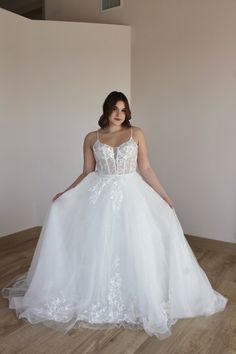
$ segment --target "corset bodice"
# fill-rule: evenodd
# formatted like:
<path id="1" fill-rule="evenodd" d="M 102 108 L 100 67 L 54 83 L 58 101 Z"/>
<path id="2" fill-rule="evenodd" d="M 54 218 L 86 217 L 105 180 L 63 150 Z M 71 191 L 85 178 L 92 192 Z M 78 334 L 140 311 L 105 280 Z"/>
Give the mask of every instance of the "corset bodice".
<path id="1" fill-rule="evenodd" d="M 104 175 L 125 174 L 131 173 L 136 171 L 137 161 L 137 144 L 132 136 L 132 129 L 131 131 L 131 135 L 130 139 L 116 147 L 113 147 L 107 144 L 101 142 L 98 137 L 96 141 L 93 146 L 93 149 L 96 162 L 96 171 L 100 174 Z"/>

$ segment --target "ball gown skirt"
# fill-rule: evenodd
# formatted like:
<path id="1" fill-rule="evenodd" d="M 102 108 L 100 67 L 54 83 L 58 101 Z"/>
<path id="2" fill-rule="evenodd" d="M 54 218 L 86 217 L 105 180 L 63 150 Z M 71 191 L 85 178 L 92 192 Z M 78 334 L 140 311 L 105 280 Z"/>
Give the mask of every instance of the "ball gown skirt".
<path id="1" fill-rule="evenodd" d="M 131 131 L 130 139 L 117 147 L 112 147 L 101 142 L 98 137 L 92 149 L 96 160 L 96 170 L 90 173 L 74 188 L 69 190 L 50 205 L 35 251 L 29 271 L 13 279 L 10 285 L 2 289 L 2 295 L 9 300 L 9 307 L 15 310 L 18 317 L 33 324 L 38 323 L 66 332 L 73 328 L 84 327 L 101 329 L 121 326 L 132 329 L 142 329 L 150 336 L 155 335 L 161 340 L 171 335 L 171 327 L 178 319 L 199 316 L 208 316 L 224 309 L 228 299 L 213 289 L 205 273 L 198 263 L 184 235 L 176 213 L 142 177 L 136 170 L 137 156 L 137 146 Z"/>

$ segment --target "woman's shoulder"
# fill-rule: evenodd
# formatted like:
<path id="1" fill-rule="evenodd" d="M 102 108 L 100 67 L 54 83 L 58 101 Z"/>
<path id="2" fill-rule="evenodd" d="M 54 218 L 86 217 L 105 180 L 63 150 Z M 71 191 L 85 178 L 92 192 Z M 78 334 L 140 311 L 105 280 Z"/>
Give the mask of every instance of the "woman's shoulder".
<path id="1" fill-rule="evenodd" d="M 85 136 L 85 139 L 89 139 L 87 140 L 92 139 L 93 139 L 95 135 L 96 137 L 97 133 L 97 130 L 93 131 L 88 132 Z"/>
<path id="2" fill-rule="evenodd" d="M 132 129 L 137 131 L 141 129 L 140 127 L 132 125 Z"/>
<path id="3" fill-rule="evenodd" d="M 135 126 L 132 125 L 132 130 L 134 134 L 139 135 L 143 133 L 143 131 L 141 127 Z"/>
<path id="4" fill-rule="evenodd" d="M 93 131 L 91 131 L 86 134 L 84 138 L 84 142 L 89 144 L 90 145 L 94 143 L 97 137 L 97 130 Z"/>

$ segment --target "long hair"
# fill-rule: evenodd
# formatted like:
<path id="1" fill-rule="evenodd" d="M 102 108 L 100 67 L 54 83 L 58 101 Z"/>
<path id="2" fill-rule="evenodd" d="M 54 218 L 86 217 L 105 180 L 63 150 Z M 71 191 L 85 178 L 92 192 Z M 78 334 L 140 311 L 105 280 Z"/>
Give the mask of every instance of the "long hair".
<path id="1" fill-rule="evenodd" d="M 112 112 L 115 105 L 116 105 L 117 101 L 123 101 L 125 106 L 125 119 L 123 123 L 121 124 L 124 126 L 131 127 L 130 121 L 131 117 L 131 113 L 128 100 L 126 96 L 121 92 L 113 91 L 106 98 L 103 104 L 103 113 L 99 119 L 98 124 L 101 128 L 104 128 L 109 125 L 109 117 Z"/>

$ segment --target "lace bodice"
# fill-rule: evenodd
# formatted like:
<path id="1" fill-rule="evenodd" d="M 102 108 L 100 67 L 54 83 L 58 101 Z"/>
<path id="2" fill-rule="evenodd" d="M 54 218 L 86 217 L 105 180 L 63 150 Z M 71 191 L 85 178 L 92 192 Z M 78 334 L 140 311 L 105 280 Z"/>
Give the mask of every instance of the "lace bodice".
<path id="1" fill-rule="evenodd" d="M 126 174 L 131 173 L 136 171 L 137 161 L 137 144 L 132 136 L 132 126 L 131 129 L 131 135 L 129 139 L 123 143 L 118 146 L 114 147 L 107 144 L 105 144 L 100 141 L 98 131 L 97 132 L 97 139 L 93 146 L 93 149 L 96 162 L 96 171 L 100 174 L 105 175 Z"/>

